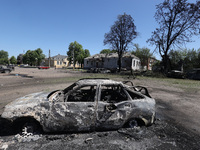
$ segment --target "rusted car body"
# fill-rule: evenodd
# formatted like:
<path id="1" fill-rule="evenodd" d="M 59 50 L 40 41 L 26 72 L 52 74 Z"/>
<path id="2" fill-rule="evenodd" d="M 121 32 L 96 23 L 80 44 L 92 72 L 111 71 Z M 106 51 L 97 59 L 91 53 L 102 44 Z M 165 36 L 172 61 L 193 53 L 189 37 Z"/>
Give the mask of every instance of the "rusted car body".
<path id="1" fill-rule="evenodd" d="M 137 125 L 150 125 L 154 123 L 155 117 L 155 100 L 150 97 L 146 88 L 140 87 L 131 86 L 115 81 L 108 79 L 81 79 L 65 89 L 61 90 L 54 91 L 50 93 L 43 93 L 43 92 L 31 94 L 18 99 L 5 106 L 5 109 L 1 117 L 10 120 L 13 124 L 20 123 L 24 121 L 28 121 L 29 119 L 33 119 L 40 124 L 42 128 L 45 132 L 68 131 L 82 131 L 105 130 L 118 129 L 124 126 L 128 125 L 132 126 Z M 141 89 L 145 89 L 145 95 L 141 93 Z"/>

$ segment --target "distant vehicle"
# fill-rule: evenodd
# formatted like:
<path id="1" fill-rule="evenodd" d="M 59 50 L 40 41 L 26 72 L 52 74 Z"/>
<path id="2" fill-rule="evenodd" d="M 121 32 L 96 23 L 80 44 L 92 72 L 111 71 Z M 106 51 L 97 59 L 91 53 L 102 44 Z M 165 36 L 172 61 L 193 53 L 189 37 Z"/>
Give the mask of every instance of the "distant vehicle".
<path id="1" fill-rule="evenodd" d="M 27 64 L 21 64 L 20 67 L 25 68 L 30 66 Z"/>
<path id="2" fill-rule="evenodd" d="M 15 65 L 8 65 L 7 68 L 9 68 L 13 70 L 15 70 Z"/>
<path id="3" fill-rule="evenodd" d="M 177 70 L 173 70 L 170 72 L 168 72 L 167 77 L 174 78 L 184 79 L 185 78 L 185 74 L 181 71 Z"/>
<path id="4" fill-rule="evenodd" d="M 63 90 L 57 90 L 50 93 L 42 92 L 32 94 L 19 98 L 7 105 L 6 105 L 3 113 L 1 117 L 10 121 L 14 129 L 19 132 L 26 128 L 28 132 L 34 133 L 42 130 L 46 132 L 73 131 L 77 132 L 78 131 L 109 130 L 118 129 L 122 127 L 132 127 L 145 125 L 147 126 L 153 124 L 155 120 L 155 101 L 149 94 L 145 87 L 138 86 L 134 86 L 133 83 L 129 81 L 119 82 L 108 79 L 81 79 Z M 130 82 L 131 86 L 127 85 Z"/>
<path id="5" fill-rule="evenodd" d="M 108 69 L 102 68 L 92 68 L 87 72 L 94 73 L 110 73 L 112 72 Z"/>
<path id="6" fill-rule="evenodd" d="M 187 78 L 196 80 L 200 80 L 200 68 L 195 68 L 197 69 L 193 69 L 193 70 L 188 72 L 187 74 Z"/>
<path id="7" fill-rule="evenodd" d="M 45 66 L 39 66 L 38 69 L 49 69 L 51 67 Z"/>
<path id="8" fill-rule="evenodd" d="M 9 73 L 13 70 L 11 68 L 7 68 L 6 66 L 1 65 L 0 68 L 0 73 Z"/>

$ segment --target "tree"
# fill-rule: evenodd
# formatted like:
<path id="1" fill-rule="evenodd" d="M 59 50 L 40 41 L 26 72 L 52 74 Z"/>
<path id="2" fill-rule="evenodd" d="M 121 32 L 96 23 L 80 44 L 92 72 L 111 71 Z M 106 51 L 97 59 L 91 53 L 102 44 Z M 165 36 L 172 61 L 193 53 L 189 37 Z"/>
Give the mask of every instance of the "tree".
<path id="1" fill-rule="evenodd" d="M 17 64 L 23 64 L 23 54 L 19 54 L 17 57 Z"/>
<path id="2" fill-rule="evenodd" d="M 136 39 L 137 34 L 136 30 L 136 26 L 135 26 L 133 18 L 125 13 L 123 15 L 119 15 L 117 21 L 115 21 L 114 26 L 113 24 L 109 32 L 105 34 L 104 45 L 108 45 L 107 44 L 112 46 L 112 49 L 116 50 L 118 54 L 118 59 L 119 73 L 121 70 L 121 62 L 123 55 L 123 53 L 127 51 L 128 46 L 135 37 Z"/>
<path id="3" fill-rule="evenodd" d="M 10 59 L 10 64 L 17 64 L 17 60 L 13 55 Z"/>
<path id="4" fill-rule="evenodd" d="M 85 49 L 84 52 L 85 58 L 90 56 L 90 51 L 87 49 Z"/>
<path id="5" fill-rule="evenodd" d="M 3 50 L 1 50 L 0 53 L 0 64 L 8 64 L 8 52 Z"/>
<path id="6" fill-rule="evenodd" d="M 192 49 L 188 49 L 190 50 L 184 49 L 186 50 L 171 50 L 169 53 L 169 57 L 171 68 L 174 70 L 178 70 L 176 69 L 180 70 L 182 66 L 183 67 L 183 71 L 187 72 L 188 71 L 193 69 L 194 68 L 199 68 L 200 66 L 200 49 L 198 50 Z"/>
<path id="7" fill-rule="evenodd" d="M 152 34 L 151 38 L 147 41 L 156 46 L 156 48 L 159 52 L 162 59 L 164 66 L 164 70 L 166 74 L 170 69 L 169 66 L 169 58 L 168 54 L 171 49 L 186 43 L 187 42 L 191 42 L 191 36 L 199 34 L 200 28 L 199 24 L 200 22 L 200 0 L 195 3 L 188 3 L 187 0 L 164 0 L 164 2 L 156 6 L 157 10 L 155 14 L 155 18 L 159 25 L 159 28 L 156 28 L 156 29 Z"/>
<path id="8" fill-rule="evenodd" d="M 141 66 L 144 68 L 146 66 L 148 66 L 148 62 L 149 58 L 150 58 L 154 55 L 150 52 L 150 49 L 143 47 L 145 48 L 139 48 L 139 45 L 137 44 L 133 45 L 135 46 L 135 51 L 132 52 L 133 54 L 139 58 L 141 62 Z"/>
<path id="9" fill-rule="evenodd" d="M 69 63 L 73 64 L 71 63 L 73 63 L 74 68 L 77 61 L 78 63 L 78 59 L 80 63 L 80 59 L 84 58 L 83 57 L 78 55 L 84 54 L 83 53 L 83 49 L 82 45 L 75 41 L 73 42 L 71 42 L 68 49 L 70 50 L 68 51 L 67 52 Z"/>
<path id="10" fill-rule="evenodd" d="M 28 64 L 31 66 L 35 66 L 37 63 L 37 61 L 38 55 L 36 51 L 29 50 L 26 52 L 27 53 L 23 55 L 23 63 Z"/>
<path id="11" fill-rule="evenodd" d="M 44 55 L 42 50 L 39 48 L 35 50 L 29 50 L 26 52 L 27 53 L 23 55 L 23 63 L 28 64 L 31 66 L 33 66 L 40 65 L 40 64 L 45 57 L 45 55 Z"/>
<path id="12" fill-rule="evenodd" d="M 88 49 L 84 49 L 86 50 L 81 50 L 81 51 L 77 57 L 77 60 L 80 65 L 81 63 L 81 69 L 83 66 L 84 62 L 84 58 L 91 56 L 90 55 L 90 53 Z"/>
<path id="13" fill-rule="evenodd" d="M 172 70 L 178 70 L 176 69 L 180 70 L 180 61 L 181 63 L 184 58 L 183 53 L 181 51 L 171 50 L 169 53 L 170 67 Z"/>
<path id="14" fill-rule="evenodd" d="M 81 69 L 83 66 L 84 62 L 84 58 L 89 57 L 90 55 L 90 53 L 88 49 L 86 49 L 84 50 L 82 46 L 82 45 L 75 41 L 73 42 L 71 42 L 69 46 L 69 51 L 67 52 L 69 63 L 73 63 L 74 68 L 77 61 L 80 65 L 81 63 Z"/>
<path id="15" fill-rule="evenodd" d="M 118 52 L 116 50 L 104 49 L 100 51 L 100 54 L 105 54 L 114 53 Z"/>
<path id="16" fill-rule="evenodd" d="M 187 50 L 186 56 L 185 56 L 184 60 L 183 64 L 184 62 L 184 70 L 187 71 L 188 71 L 194 68 L 199 68 L 200 66 L 200 61 L 198 57 L 199 53 L 198 49 L 197 51 L 194 49 L 190 49 L 192 50 Z"/>
<path id="17" fill-rule="evenodd" d="M 39 66 L 41 63 L 44 58 L 45 60 L 45 55 L 43 53 L 42 49 L 39 48 L 34 51 L 37 53 L 37 65 Z"/>

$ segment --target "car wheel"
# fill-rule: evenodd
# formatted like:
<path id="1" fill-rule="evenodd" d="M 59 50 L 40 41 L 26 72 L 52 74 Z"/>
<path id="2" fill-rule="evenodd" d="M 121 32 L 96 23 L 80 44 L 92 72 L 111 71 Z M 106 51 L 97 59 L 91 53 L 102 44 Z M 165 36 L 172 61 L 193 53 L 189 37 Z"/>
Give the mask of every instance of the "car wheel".
<path id="1" fill-rule="evenodd" d="M 27 122 L 23 125 L 21 129 L 21 133 L 26 134 L 30 133 L 33 134 L 40 134 L 42 131 L 40 125 L 36 122 L 34 122 L 30 121 L 32 122 Z"/>
<path id="2" fill-rule="evenodd" d="M 33 119 L 24 118 L 17 120 L 14 125 L 13 128 L 15 133 L 24 134 L 30 133 L 34 134 L 38 134 L 42 133 L 42 128 L 40 124 L 35 120 Z"/>
<path id="3" fill-rule="evenodd" d="M 129 127 L 132 128 L 137 127 L 138 126 L 138 122 L 134 119 L 132 121 L 131 119 L 128 123 Z"/>
<path id="4" fill-rule="evenodd" d="M 5 74 L 6 72 L 7 74 L 11 72 L 9 70 L 5 70 Z"/>

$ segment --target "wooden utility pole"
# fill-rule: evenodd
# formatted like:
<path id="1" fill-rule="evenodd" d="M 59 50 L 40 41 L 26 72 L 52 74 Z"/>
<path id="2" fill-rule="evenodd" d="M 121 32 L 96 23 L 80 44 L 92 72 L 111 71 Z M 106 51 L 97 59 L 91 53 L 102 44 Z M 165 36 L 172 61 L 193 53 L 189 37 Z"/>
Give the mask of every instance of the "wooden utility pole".
<path id="1" fill-rule="evenodd" d="M 50 48 L 49 50 L 49 68 L 50 66 Z"/>

